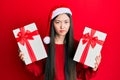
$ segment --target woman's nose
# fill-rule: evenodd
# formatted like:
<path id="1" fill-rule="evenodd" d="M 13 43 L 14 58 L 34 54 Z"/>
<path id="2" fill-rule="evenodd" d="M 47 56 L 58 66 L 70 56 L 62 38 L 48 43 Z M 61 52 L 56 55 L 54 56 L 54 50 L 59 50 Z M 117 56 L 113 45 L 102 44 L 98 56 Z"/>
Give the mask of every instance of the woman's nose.
<path id="1" fill-rule="evenodd" d="M 65 27 L 64 23 L 61 23 L 61 27 L 59 28 L 63 29 Z"/>

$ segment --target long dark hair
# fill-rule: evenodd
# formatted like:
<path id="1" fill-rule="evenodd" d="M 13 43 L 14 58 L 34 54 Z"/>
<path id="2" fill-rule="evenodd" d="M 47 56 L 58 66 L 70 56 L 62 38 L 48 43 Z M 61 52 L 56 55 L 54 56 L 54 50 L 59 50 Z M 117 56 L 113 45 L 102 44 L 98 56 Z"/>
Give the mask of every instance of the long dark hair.
<path id="1" fill-rule="evenodd" d="M 73 25 L 72 18 L 70 14 L 66 13 L 67 15 L 70 19 L 70 27 L 68 33 L 66 34 L 65 41 L 65 67 L 64 65 L 65 71 L 64 70 L 65 74 L 65 78 L 67 78 L 64 80 L 76 80 L 76 64 L 73 60 L 73 57 L 75 52 L 74 45 L 73 30 Z M 55 30 L 54 27 L 53 22 L 56 18 L 55 16 L 55 18 L 51 20 L 50 29 L 50 44 L 48 46 L 48 57 L 46 61 L 45 74 L 45 80 L 54 80 L 55 70 L 55 44 L 54 39 L 56 32 L 55 34 Z"/>

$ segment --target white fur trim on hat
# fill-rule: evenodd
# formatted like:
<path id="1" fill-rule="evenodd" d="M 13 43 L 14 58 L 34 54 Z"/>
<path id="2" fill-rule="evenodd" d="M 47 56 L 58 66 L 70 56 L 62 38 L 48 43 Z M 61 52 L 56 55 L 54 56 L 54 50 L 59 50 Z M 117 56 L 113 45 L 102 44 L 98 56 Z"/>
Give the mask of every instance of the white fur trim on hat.
<path id="1" fill-rule="evenodd" d="M 50 37 L 48 36 L 46 36 L 43 40 L 45 44 L 49 44 L 50 42 Z"/>
<path id="2" fill-rule="evenodd" d="M 57 8 L 57 9 L 53 11 L 51 19 L 55 18 L 57 15 L 64 13 L 68 13 L 72 15 L 72 13 L 70 9 L 68 8 Z"/>

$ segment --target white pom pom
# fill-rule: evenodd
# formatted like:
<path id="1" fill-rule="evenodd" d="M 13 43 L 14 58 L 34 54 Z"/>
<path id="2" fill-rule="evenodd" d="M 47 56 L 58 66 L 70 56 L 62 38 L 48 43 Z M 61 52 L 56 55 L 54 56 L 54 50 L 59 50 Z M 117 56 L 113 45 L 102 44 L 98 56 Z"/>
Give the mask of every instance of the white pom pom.
<path id="1" fill-rule="evenodd" d="M 46 36 L 43 40 L 45 44 L 49 44 L 50 42 L 50 37 L 48 36 Z"/>

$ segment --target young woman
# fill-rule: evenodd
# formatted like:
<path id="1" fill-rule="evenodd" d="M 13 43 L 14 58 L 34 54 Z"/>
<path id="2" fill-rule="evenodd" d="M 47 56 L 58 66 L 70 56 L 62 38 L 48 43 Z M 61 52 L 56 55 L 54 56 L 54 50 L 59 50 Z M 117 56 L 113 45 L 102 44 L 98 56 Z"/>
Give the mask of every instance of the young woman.
<path id="1" fill-rule="evenodd" d="M 35 74 L 35 76 L 39 76 L 39 80 L 87 80 L 91 78 L 95 73 L 101 60 L 101 56 L 96 57 L 96 63 L 95 65 L 96 67 L 92 69 L 92 68 L 86 66 L 80 63 L 76 63 L 73 59 L 77 45 L 76 46 L 77 42 L 75 40 L 74 42 L 73 33 L 72 17 L 72 13 L 70 9 L 65 7 L 61 7 L 56 9 L 52 12 L 52 15 L 50 21 L 50 42 L 47 46 L 48 56 L 46 60 L 44 59 L 26 66 L 29 71 Z M 20 55 L 19 55 L 22 60 L 24 60 L 24 56 L 22 52 L 20 52 Z"/>

